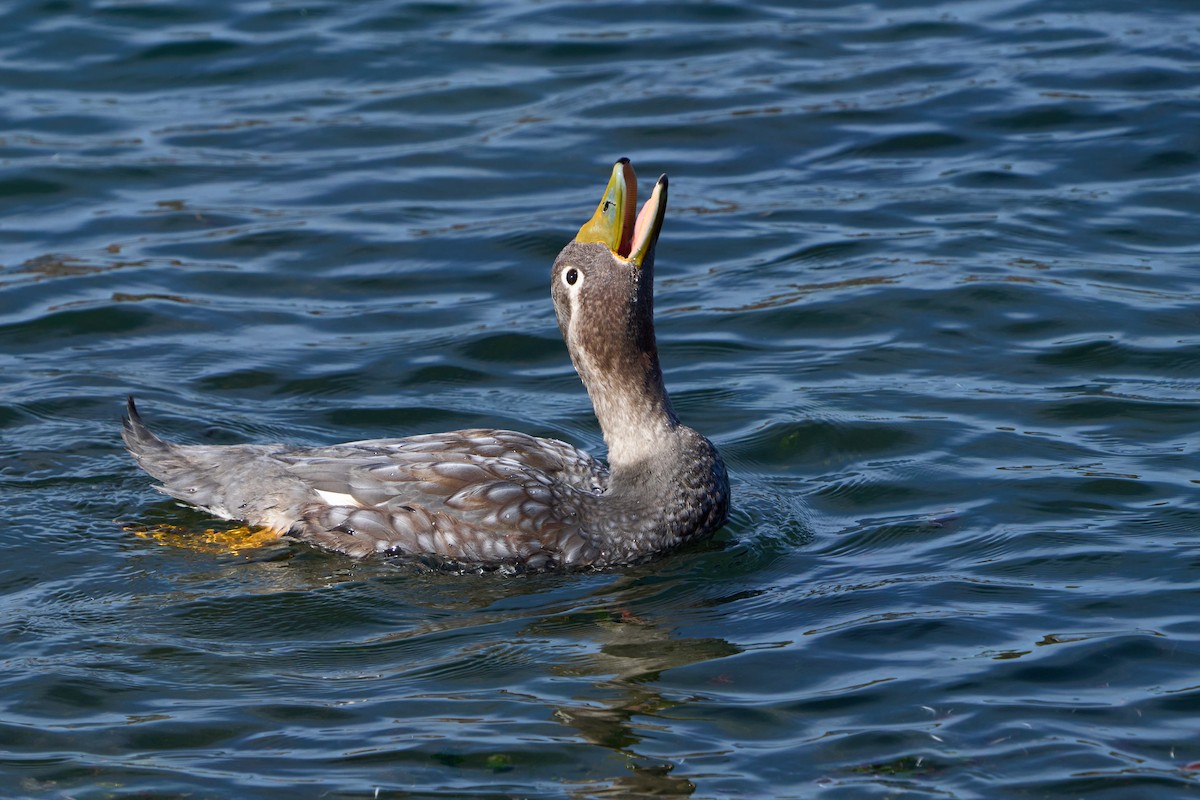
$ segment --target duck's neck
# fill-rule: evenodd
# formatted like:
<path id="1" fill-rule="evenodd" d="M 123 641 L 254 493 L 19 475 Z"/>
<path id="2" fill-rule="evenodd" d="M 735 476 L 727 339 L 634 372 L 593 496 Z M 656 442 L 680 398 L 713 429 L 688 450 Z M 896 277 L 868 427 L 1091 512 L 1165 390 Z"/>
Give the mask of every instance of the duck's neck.
<path id="1" fill-rule="evenodd" d="M 670 454 L 680 425 L 672 407 L 664 383 L 651 330 L 648 341 L 605 354 L 605 365 L 589 365 L 580 370 L 595 410 L 607 447 L 610 468 L 615 472 Z M 590 354 L 585 353 L 582 360 L 587 360 Z"/>
<path id="2" fill-rule="evenodd" d="M 619 370 L 591 374 L 584 378 L 607 444 L 610 476 L 607 492 L 595 497 L 592 512 L 599 530 L 610 530 L 618 523 L 622 535 L 611 537 L 604 545 L 606 553 L 618 560 L 629 560 L 641 554 L 653 553 L 711 532 L 722 524 L 728 512 L 729 488 L 725 467 L 712 442 L 677 419 L 665 389 L 656 353 L 651 347 L 621 361 Z"/>
<path id="3" fill-rule="evenodd" d="M 569 342 L 575 366 L 588 390 L 608 448 L 610 478 L 607 491 L 595 497 L 585 514 L 591 513 L 598 530 L 610 530 L 619 523 L 621 535 L 608 537 L 603 546 L 604 557 L 619 561 L 655 552 L 712 532 L 723 523 L 729 508 L 729 483 L 723 461 L 710 441 L 678 420 L 669 400 L 658 358 L 653 327 L 644 320 L 642 325 L 631 319 L 627 334 Z"/>

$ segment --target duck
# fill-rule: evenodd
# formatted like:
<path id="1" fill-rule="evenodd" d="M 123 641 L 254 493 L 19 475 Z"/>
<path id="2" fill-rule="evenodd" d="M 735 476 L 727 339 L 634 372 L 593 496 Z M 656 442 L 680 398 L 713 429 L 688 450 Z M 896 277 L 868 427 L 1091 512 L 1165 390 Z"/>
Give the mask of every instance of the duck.
<path id="1" fill-rule="evenodd" d="M 558 255 L 551 268 L 551 296 L 559 328 L 574 367 L 589 396 L 607 448 L 607 463 L 563 441 L 507 430 L 473 429 L 310 447 L 275 444 L 190 445 L 160 439 L 143 421 L 130 395 L 122 435 L 130 455 L 166 495 L 218 517 L 353 557 L 397 556 L 457 569 L 558 570 L 617 567 L 638 563 L 710 535 L 725 523 L 730 509 L 730 484 L 725 464 L 712 441 L 680 421 L 667 394 L 656 342 L 653 297 L 655 252 L 667 209 L 668 179 L 664 173 L 637 214 L 637 180 L 629 158 L 618 159 L 596 211 Z"/>

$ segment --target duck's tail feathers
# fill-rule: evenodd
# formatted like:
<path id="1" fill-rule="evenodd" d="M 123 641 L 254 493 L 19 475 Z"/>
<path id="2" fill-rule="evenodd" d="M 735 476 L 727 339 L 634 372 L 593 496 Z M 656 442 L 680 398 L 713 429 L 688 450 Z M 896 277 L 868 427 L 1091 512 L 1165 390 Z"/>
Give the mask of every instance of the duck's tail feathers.
<path id="1" fill-rule="evenodd" d="M 133 395 L 127 397 L 127 414 L 124 420 L 122 436 L 130 453 L 141 463 L 146 456 L 159 453 L 170 452 L 172 445 L 154 434 L 143 422 L 137 409 Z"/>
<path id="2" fill-rule="evenodd" d="M 280 473 L 278 463 L 266 458 L 265 447 L 250 445 L 219 446 L 175 444 L 160 438 L 143 423 L 132 397 L 129 397 L 122 436 L 130 453 L 143 470 L 161 483 L 156 490 L 222 518 L 242 520 L 281 531 L 288 529 L 294 520 L 299 502 L 292 494 L 307 497 L 312 491 L 301 483 Z"/>
<path id="3" fill-rule="evenodd" d="M 139 415 L 134 399 L 131 395 L 127 401 L 127 411 L 122 436 L 129 452 L 143 470 L 163 483 L 158 490 L 203 508 L 216 501 L 209 497 L 218 486 L 205 472 L 204 465 L 198 464 L 188 451 L 197 449 L 171 443 L 159 437 L 146 426 Z"/>

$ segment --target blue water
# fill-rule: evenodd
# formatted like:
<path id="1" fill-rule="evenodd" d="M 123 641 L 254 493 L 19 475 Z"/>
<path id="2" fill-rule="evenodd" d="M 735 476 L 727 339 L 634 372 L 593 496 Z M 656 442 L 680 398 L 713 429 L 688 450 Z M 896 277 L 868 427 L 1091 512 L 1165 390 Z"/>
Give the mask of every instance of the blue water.
<path id="1" fill-rule="evenodd" d="M 40 798 L 177 797 L 514 798 L 1175 798 L 1200 794 L 1200 540 L 1200 463 L 1200 20 L 1191 2 L 782 3 L 39 1 L 0 8 L 0 592 L 0 796 Z M 451 575 L 280 544 L 240 549 L 226 526 L 158 495 L 119 446 L 122 399 L 133 392 L 156 429 L 182 442 L 320 444 L 476 426 L 509 427 L 603 451 L 598 429 L 559 337 L 549 300 L 548 265 L 594 208 L 615 158 L 630 156 L 645 182 L 669 172 L 672 198 L 658 252 L 658 337 L 678 413 L 717 442 L 731 468 L 736 510 L 714 540 L 631 569 L 563 575 Z"/>

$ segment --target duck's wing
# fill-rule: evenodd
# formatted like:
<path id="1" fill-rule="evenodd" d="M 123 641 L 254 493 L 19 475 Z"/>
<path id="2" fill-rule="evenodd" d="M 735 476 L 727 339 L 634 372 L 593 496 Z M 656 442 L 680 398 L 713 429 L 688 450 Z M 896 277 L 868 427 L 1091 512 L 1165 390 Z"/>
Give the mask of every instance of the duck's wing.
<path id="1" fill-rule="evenodd" d="M 461 563 L 522 563 L 535 568 L 595 559 L 597 547 L 579 525 L 583 505 L 604 489 L 608 476 L 602 465 L 567 444 L 509 431 L 467 430 L 392 440 L 373 440 L 315 449 L 280 452 L 272 456 L 317 496 L 303 510 L 291 533 L 316 544 L 353 555 L 398 552 L 433 556 Z"/>
<path id="2" fill-rule="evenodd" d="M 341 458 L 352 452 L 366 456 L 377 456 L 393 459 L 427 460 L 429 456 L 458 460 L 465 458 L 507 460 L 548 476 L 555 481 L 599 494 L 608 487 L 609 473 L 606 466 L 583 451 L 563 441 L 535 436 L 515 431 L 492 429 L 465 429 L 442 433 L 418 435 L 404 438 L 367 440 L 307 450 L 309 454 Z"/>
<path id="3" fill-rule="evenodd" d="M 583 504 L 592 496 L 508 458 L 487 458 L 465 453 L 410 453 L 401 448 L 368 455 L 331 457 L 294 453 L 278 456 L 296 478 L 313 488 L 315 497 L 302 512 L 291 533 L 315 544 L 353 555 L 373 553 L 404 553 L 427 555 L 467 564 L 521 563 L 536 567 L 594 558 L 588 537 L 578 529 Z"/>

